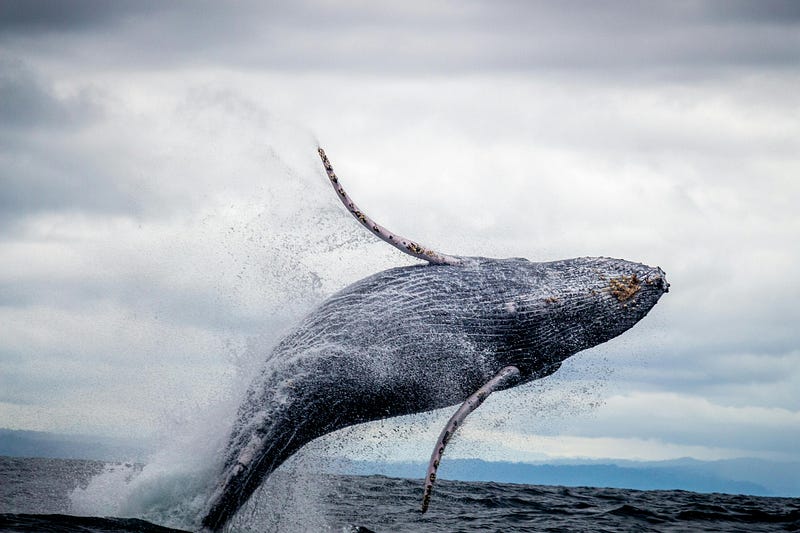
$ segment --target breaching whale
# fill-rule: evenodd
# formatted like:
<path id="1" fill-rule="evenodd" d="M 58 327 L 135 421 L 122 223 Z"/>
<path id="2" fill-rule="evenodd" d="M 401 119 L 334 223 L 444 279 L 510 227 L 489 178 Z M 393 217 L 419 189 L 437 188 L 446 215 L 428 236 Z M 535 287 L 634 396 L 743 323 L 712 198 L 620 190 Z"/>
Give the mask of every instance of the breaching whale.
<path id="1" fill-rule="evenodd" d="M 452 433 L 491 392 L 551 375 L 567 357 L 620 335 L 642 319 L 670 287 L 661 268 L 606 257 L 586 257 L 548 262 L 532 262 L 522 258 L 498 259 L 445 255 L 398 235 L 377 224 L 354 204 L 342 187 L 323 149 L 318 151 L 331 184 L 349 211 L 373 234 L 428 264 L 388 269 L 354 283 L 328 298 L 275 346 L 247 392 L 230 436 L 219 482 L 208 501 L 201 523 L 205 529 L 220 530 L 269 474 L 311 440 L 341 428 L 373 420 L 421 412 L 462 404 L 443 430 L 433 451 L 423 493 L 423 512 L 427 508 L 438 462 Z"/>

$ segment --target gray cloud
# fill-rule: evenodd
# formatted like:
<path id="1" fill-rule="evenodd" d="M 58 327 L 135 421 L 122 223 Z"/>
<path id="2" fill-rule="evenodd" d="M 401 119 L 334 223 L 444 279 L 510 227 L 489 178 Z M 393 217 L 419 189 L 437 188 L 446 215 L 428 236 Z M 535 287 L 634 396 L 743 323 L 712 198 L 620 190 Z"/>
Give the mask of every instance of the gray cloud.
<path id="1" fill-rule="evenodd" d="M 550 70 L 613 78 L 623 74 L 639 77 L 719 76 L 723 70 L 757 66 L 761 69 L 792 67 L 800 58 L 800 17 L 795 3 L 775 0 L 757 3 L 672 2 L 659 4 L 567 2 L 556 5 L 542 2 L 478 2 L 374 3 L 359 1 L 332 4 L 320 1 L 249 3 L 230 5 L 207 2 L 160 4 L 78 2 L 74 13 L 62 4 L 11 2 L 6 22 L 5 43 L 21 53 L 24 47 L 33 47 L 35 53 L 61 52 L 100 66 L 134 65 L 219 64 L 292 71 L 344 70 L 391 74 Z M 60 31 L 43 43 L 41 38 Z"/>
<path id="2" fill-rule="evenodd" d="M 37 75 L 20 60 L 0 57 L 0 133 L 11 131 L 18 136 L 21 128 L 44 127 L 55 128 L 78 127 L 95 118 L 99 112 L 99 106 L 93 101 L 92 96 L 86 91 L 73 96 L 62 98 L 57 97 L 47 82 Z M 4 145 L 11 140 L 6 138 Z"/>
<path id="3" fill-rule="evenodd" d="M 102 169 L 95 155 L 81 150 L 80 142 L 75 142 L 89 126 L 102 119 L 102 98 L 88 90 L 81 90 L 66 96 L 57 96 L 47 79 L 37 74 L 22 61 L 0 57 L 0 219 L 4 228 L 0 233 L 9 231 L 17 218 L 30 213 L 52 210 L 97 210 L 105 212 L 134 212 L 140 209 L 128 191 L 121 190 L 124 185 L 113 179 Z"/>
<path id="4" fill-rule="evenodd" d="M 698 397 L 683 397 L 667 394 L 637 395 L 631 398 L 614 398 L 609 400 L 616 408 L 603 410 L 595 417 L 582 424 L 574 434 L 599 437 L 612 435 L 627 438 L 655 438 L 664 442 L 721 447 L 737 446 L 745 449 L 779 451 L 783 453 L 792 453 L 800 436 L 799 415 L 783 409 L 768 409 L 749 407 L 736 408 L 717 405 Z M 687 415 L 680 417 L 673 416 L 676 408 Z M 630 419 L 637 421 L 631 425 Z"/>
<path id="5" fill-rule="evenodd" d="M 797 251 L 790 246 L 798 232 L 798 10 L 794 2 L 544 3 L 519 2 L 333 3 L 194 3 L 2 3 L 0 43 L 6 54 L 0 73 L 0 305 L 5 331 L 0 343 L 5 426 L 138 432 L 157 423 L 159 405 L 212 397 L 240 369 L 262 359 L 269 342 L 247 338 L 273 336 L 317 300 L 357 278 L 406 260 L 370 238 L 335 202 L 314 153 L 313 127 L 354 197 L 381 223 L 447 252 L 546 259 L 580 255 L 614 255 L 663 266 L 674 288 L 640 326 L 596 352 L 577 357 L 560 371 L 553 398 L 540 400 L 538 387 L 521 391 L 494 414 L 528 409 L 513 421 L 521 434 L 542 430 L 521 415 L 542 411 L 560 419 L 603 402 L 600 382 L 616 369 L 610 380 L 647 406 L 664 407 L 662 428 L 634 399 L 573 433 L 590 437 L 656 438 L 700 446 L 781 448 L 789 453 L 797 432 L 780 426 L 787 410 L 798 410 Z M 692 412 L 699 405 L 708 411 L 678 428 L 668 416 Z M 750 416 L 774 415 L 772 426 L 759 426 Z M 735 430 L 708 423 L 719 412 Z"/>
<path id="6" fill-rule="evenodd" d="M 0 208 L 5 223 L 11 223 L 15 217 L 22 217 L 39 212 L 66 211 L 96 211 L 108 213 L 124 213 L 134 215 L 141 212 L 146 198 L 138 197 L 126 189 L 126 184 L 108 175 L 108 171 L 101 166 L 85 160 L 84 155 L 77 151 L 70 152 L 52 145 L 45 150 L 31 150 L 29 146 L 22 150 L 0 151 Z"/>
<path id="7" fill-rule="evenodd" d="M 33 31 L 46 33 L 51 32 L 78 31 L 118 23 L 133 14 L 151 14 L 163 3 L 145 0 L 126 0 L 110 3 L 99 0 L 72 0 L 68 2 L 51 2 L 47 0 L 8 0 L 0 3 L 0 34 L 6 32 L 17 33 Z"/>

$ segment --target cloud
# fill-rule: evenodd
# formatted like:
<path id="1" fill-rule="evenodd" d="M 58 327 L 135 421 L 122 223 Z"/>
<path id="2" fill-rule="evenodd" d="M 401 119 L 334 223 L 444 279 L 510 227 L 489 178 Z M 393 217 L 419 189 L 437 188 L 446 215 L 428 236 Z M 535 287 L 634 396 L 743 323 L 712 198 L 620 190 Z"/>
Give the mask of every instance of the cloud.
<path id="1" fill-rule="evenodd" d="M 141 1 L 130 1 L 124 0 L 111 5 L 105 2 L 96 0 L 76 0 L 68 4 L 54 3 L 43 0 L 7 0 L 0 8 L 0 33 L 79 31 L 98 26 L 107 26 L 122 20 L 134 13 L 144 14 L 153 12 L 162 3 L 145 0 Z"/>
<path id="2" fill-rule="evenodd" d="M 0 56 L 0 132 L 12 131 L 16 134 L 36 126 L 59 127 L 71 126 L 86 120 L 96 113 L 97 109 L 87 92 L 61 97 L 57 96 L 50 86 L 31 70 L 20 60 L 13 60 Z"/>
<path id="3" fill-rule="evenodd" d="M 124 184 L 108 175 L 108 169 L 99 168 L 97 154 L 86 152 L 86 135 L 91 136 L 90 129 L 102 120 L 103 99 L 88 87 L 66 90 L 59 94 L 45 77 L 37 74 L 22 61 L 0 58 L 0 171 L 0 219 L 7 230 L 17 217 L 27 213 L 61 209 L 73 210 L 88 209 L 106 212 L 133 211 L 139 208 L 124 188 Z"/>
<path id="4" fill-rule="evenodd" d="M 716 404 L 702 397 L 672 393 L 636 393 L 628 395 L 611 397 L 592 421 L 582 426 L 579 434 L 586 436 L 599 436 L 612 435 L 630 438 L 643 437 L 687 445 L 702 445 L 712 447 L 738 447 L 756 452 L 792 455 L 797 451 L 794 445 L 798 438 L 800 411 L 793 411 L 783 408 L 768 408 L 747 406 L 735 407 Z"/>
<path id="5" fill-rule="evenodd" d="M 370 238 L 335 201 L 313 151 L 320 140 L 352 196 L 380 223 L 446 252 L 545 260 L 584 255 L 615 255 L 664 267 L 674 288 L 639 326 L 607 345 L 566 362 L 557 380 L 510 393 L 474 415 L 532 444 L 556 452 L 559 433 L 574 454 L 622 453 L 665 456 L 788 453 L 798 407 L 797 252 L 791 245 L 800 231 L 798 84 L 798 8 L 792 2 L 683 2 L 654 6 L 527 3 L 256 3 L 222 7 L 213 3 L 162 4 L 77 2 L 70 7 L 31 2 L 2 4 L 0 83 L 0 309 L 6 329 L 0 345 L 4 397 L 0 425 L 62 431 L 153 431 L 163 413 L 150 395 L 164 404 L 201 403 L 238 387 L 237 369 L 255 367 L 283 328 L 326 295 L 371 272 L 410 261 Z M 474 433 L 468 440 L 492 447 L 498 438 Z M 410 444 L 426 429 L 407 421 Z"/>
<path id="6" fill-rule="evenodd" d="M 593 459 L 615 459 L 622 458 L 638 461 L 658 461 L 691 457 L 702 460 L 716 460 L 741 457 L 759 457 L 763 455 L 746 448 L 734 448 L 679 444 L 658 439 L 636 437 L 630 438 L 608 437 L 578 437 L 569 435 L 547 436 L 529 435 L 510 432 L 505 429 L 501 431 L 465 431 L 464 438 L 472 440 L 461 445 L 458 451 L 449 450 L 454 457 L 473 458 L 477 450 L 483 460 L 509 460 L 509 458 L 523 458 L 528 461 L 535 461 L 570 458 Z M 774 455 L 765 456 L 774 459 Z"/>
<path id="7" fill-rule="evenodd" d="M 777 0 L 750 6 L 743 2 L 728 3 L 724 10 L 710 2 L 687 2 L 645 7 L 632 1 L 599 6 L 581 1 L 555 5 L 542 2 L 380 3 L 357 1 L 333 4 L 324 1 L 239 3 L 236 9 L 210 2 L 177 3 L 123 2 L 111 6 L 95 2 L 77 2 L 70 9 L 48 3 L 7 2 L 0 33 L 8 44 L 34 46 L 37 51 L 51 53 L 56 43 L 69 42 L 66 51 L 97 65 L 113 66 L 122 58 L 129 64 L 165 66 L 214 63 L 297 72 L 349 70 L 355 72 L 379 72 L 385 74 L 562 71 L 599 76 L 627 74 L 637 77 L 709 77 L 709 73 L 729 69 L 739 70 L 754 65 L 778 69 L 790 67 L 798 60 L 797 9 L 791 2 Z M 92 46 L 101 39 L 104 47 Z"/>

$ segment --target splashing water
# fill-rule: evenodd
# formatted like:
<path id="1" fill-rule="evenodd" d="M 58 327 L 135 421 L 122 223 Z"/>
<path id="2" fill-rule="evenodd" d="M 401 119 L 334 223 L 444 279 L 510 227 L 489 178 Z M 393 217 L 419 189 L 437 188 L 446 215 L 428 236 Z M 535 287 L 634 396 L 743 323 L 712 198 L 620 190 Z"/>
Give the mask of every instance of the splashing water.
<path id="1" fill-rule="evenodd" d="M 259 163 L 259 173 L 239 179 L 252 182 L 251 193 L 244 201 L 242 196 L 222 196 L 198 209 L 184 221 L 180 230 L 161 239 L 169 239 L 171 253 L 195 258 L 195 271 L 163 274 L 178 283 L 195 283 L 214 295 L 215 305 L 237 319 L 217 316 L 201 317 L 217 324 L 219 344 L 227 348 L 219 356 L 224 383 L 214 383 L 206 403 L 185 405 L 182 397 L 163 397 L 164 412 L 155 417 L 160 425 L 157 450 L 146 459 L 146 464 L 110 464 L 84 488 L 78 488 L 71 494 L 71 512 L 79 515 L 135 517 L 178 528 L 195 527 L 198 516 L 217 480 L 221 457 L 245 389 L 285 328 L 331 292 L 374 269 L 374 260 L 390 262 L 390 252 L 368 253 L 363 250 L 372 245 L 368 235 L 364 235 L 332 197 L 317 160 L 315 141 L 309 134 L 282 124 L 280 132 L 261 132 L 264 138 L 277 140 L 255 149 L 258 153 L 249 155 Z M 341 254 L 351 252 L 373 258 L 373 262 L 340 262 Z M 164 259 L 162 269 L 185 263 L 185 259 Z M 292 491 L 292 495 L 312 494 L 311 483 Z M 198 381 L 198 388 L 209 384 Z"/>

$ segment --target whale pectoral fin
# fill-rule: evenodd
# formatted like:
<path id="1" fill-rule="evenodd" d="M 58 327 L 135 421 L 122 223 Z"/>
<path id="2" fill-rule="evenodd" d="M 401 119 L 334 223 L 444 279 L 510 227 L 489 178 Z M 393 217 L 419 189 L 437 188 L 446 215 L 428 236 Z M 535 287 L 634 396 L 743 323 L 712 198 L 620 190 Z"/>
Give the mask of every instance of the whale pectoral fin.
<path id="1" fill-rule="evenodd" d="M 484 385 L 469 397 L 450 418 L 440 434 L 431 456 L 426 475 L 421 509 L 421 513 L 425 513 L 428 508 L 437 471 L 446 446 L 454 433 L 463 423 L 467 416 L 479 407 L 491 393 L 499 389 L 510 382 L 518 379 L 520 372 L 516 366 L 507 366 L 502 369 Z"/>
<path id="2" fill-rule="evenodd" d="M 463 264 L 463 259 L 434 251 L 416 242 L 396 234 L 375 222 L 355 205 L 340 183 L 324 150 L 320 147 L 318 153 L 322 161 L 325 171 L 339 198 L 345 206 L 357 220 L 371 231 L 374 235 L 403 252 L 417 258 L 427 261 L 432 264 L 459 265 Z"/>

